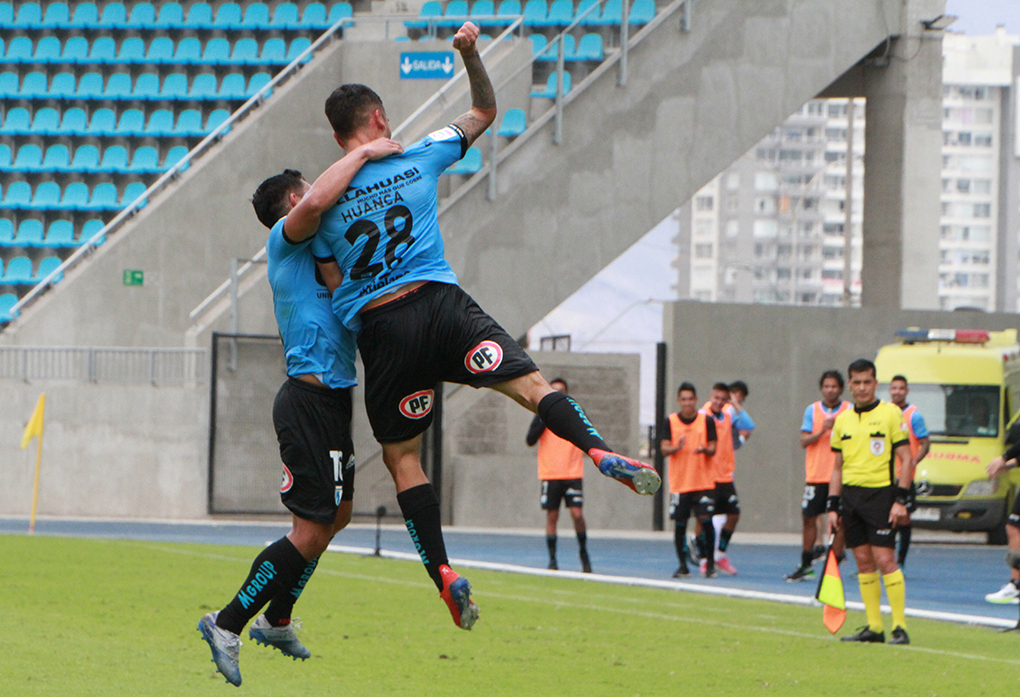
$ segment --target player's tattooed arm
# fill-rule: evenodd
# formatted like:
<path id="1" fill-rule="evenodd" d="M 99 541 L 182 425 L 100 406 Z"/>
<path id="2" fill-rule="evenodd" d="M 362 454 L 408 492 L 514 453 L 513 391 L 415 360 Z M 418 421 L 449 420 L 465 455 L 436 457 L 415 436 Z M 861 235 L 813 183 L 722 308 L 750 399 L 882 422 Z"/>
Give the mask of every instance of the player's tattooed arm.
<path id="1" fill-rule="evenodd" d="M 495 121 L 497 110 L 495 92 L 476 47 L 476 42 L 479 32 L 478 27 L 467 21 L 458 31 L 454 38 L 453 46 L 460 52 L 468 77 L 472 99 L 472 108 L 453 122 L 464 134 L 470 146 Z"/>

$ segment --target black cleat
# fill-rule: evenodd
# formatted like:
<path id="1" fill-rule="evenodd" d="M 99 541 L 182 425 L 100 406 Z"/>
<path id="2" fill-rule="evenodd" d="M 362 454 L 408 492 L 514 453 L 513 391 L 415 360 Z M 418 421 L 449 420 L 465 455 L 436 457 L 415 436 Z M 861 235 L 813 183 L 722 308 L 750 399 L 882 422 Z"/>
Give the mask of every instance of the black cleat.
<path id="1" fill-rule="evenodd" d="M 673 574 L 673 578 L 679 578 L 686 577 L 690 576 L 690 571 L 686 563 L 687 562 L 682 562 L 678 568 Z"/>
<path id="2" fill-rule="evenodd" d="M 556 559 L 550 559 L 549 563 L 547 567 L 548 570 L 558 570 L 558 565 Z"/>
<path id="3" fill-rule="evenodd" d="M 592 573 L 592 569 L 589 557 L 587 552 L 580 552 L 580 559 L 583 573 Z"/>
<path id="4" fill-rule="evenodd" d="M 840 641 L 847 642 L 876 643 L 885 643 L 884 632 L 874 632 L 868 625 L 860 629 L 858 633 L 848 636 L 842 637 Z M 898 627 L 897 629 L 902 632 L 905 638 L 907 633 Z"/>
<path id="5" fill-rule="evenodd" d="M 826 553 L 826 548 L 821 545 L 817 545 L 813 547 L 812 558 L 812 562 L 815 562 L 824 557 Z"/>
<path id="6" fill-rule="evenodd" d="M 801 582 L 805 580 L 812 580 L 816 578 L 816 573 L 812 567 L 808 566 L 800 566 L 791 573 L 784 576 L 784 580 L 788 582 Z"/>
<path id="7" fill-rule="evenodd" d="M 910 644 L 910 639 L 905 629 L 897 625 L 893 630 L 891 634 L 891 638 L 888 644 L 902 645 L 906 645 Z"/>

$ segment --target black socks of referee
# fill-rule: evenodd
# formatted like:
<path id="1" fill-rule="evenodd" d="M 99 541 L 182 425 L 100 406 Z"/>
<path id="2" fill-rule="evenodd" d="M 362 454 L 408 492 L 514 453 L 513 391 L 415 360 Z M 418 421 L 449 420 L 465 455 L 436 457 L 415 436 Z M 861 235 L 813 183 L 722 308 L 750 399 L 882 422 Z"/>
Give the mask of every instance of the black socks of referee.
<path id="1" fill-rule="evenodd" d="M 542 398 L 537 407 L 538 415 L 547 428 L 561 438 L 571 443 L 587 454 L 593 449 L 610 451 L 598 432 L 590 422 L 581 407 L 570 397 L 560 392 L 554 391 Z"/>
<path id="2" fill-rule="evenodd" d="M 428 573 L 441 592 L 443 588 L 443 582 L 439 570 L 440 565 L 448 565 L 448 559 L 442 534 L 439 503 L 431 483 L 426 483 L 397 493 L 397 499 L 411 539 Z"/>
<path id="3" fill-rule="evenodd" d="M 218 613 L 216 625 L 235 634 L 240 634 L 246 624 L 259 613 L 263 606 L 279 594 L 291 588 L 297 582 L 308 563 L 293 544 L 287 537 L 283 537 L 264 549 L 255 559 L 248 576 L 233 600 Z"/>

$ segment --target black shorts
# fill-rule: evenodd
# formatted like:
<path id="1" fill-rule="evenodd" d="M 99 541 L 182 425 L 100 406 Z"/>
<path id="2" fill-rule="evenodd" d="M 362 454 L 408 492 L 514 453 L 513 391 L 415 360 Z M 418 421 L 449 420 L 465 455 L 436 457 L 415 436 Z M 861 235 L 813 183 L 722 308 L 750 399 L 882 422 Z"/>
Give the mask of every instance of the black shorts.
<path id="1" fill-rule="evenodd" d="M 802 516 L 806 518 L 814 517 L 824 514 L 826 510 L 829 486 L 829 483 L 809 483 L 805 484 L 802 502 Z"/>
<path id="2" fill-rule="evenodd" d="M 1007 520 L 1007 524 L 1020 529 L 1020 493 L 1018 493 L 1014 500 L 1013 505 Z"/>
<path id="3" fill-rule="evenodd" d="M 355 460 L 351 432 L 352 398 L 350 389 L 332 389 L 316 386 L 290 377 L 280 388 L 274 401 L 273 419 L 278 438 L 283 466 L 283 475 L 280 492 L 283 504 L 298 517 L 322 524 L 333 525 L 341 500 L 351 501 L 354 493 Z"/>
<path id="4" fill-rule="evenodd" d="M 583 479 L 554 480 L 541 480 L 541 509 L 546 510 L 558 510 L 562 499 L 566 507 L 571 508 L 576 507 L 580 509 L 583 505 Z"/>
<path id="5" fill-rule="evenodd" d="M 425 431 L 431 423 L 435 385 L 443 381 L 470 385 L 475 388 L 487 387 L 537 371 L 537 367 L 524 350 L 457 285 L 430 282 L 392 301 L 360 313 L 362 325 L 357 338 L 365 369 L 365 405 L 376 440 L 382 443 L 406 441 Z"/>
<path id="6" fill-rule="evenodd" d="M 710 518 L 715 512 L 715 497 L 714 490 L 704 490 L 700 491 L 670 494 L 670 508 L 669 513 L 672 520 L 683 523 L 693 514 L 698 519 Z"/>
<path id="7" fill-rule="evenodd" d="M 733 482 L 717 482 L 714 490 L 715 502 L 715 514 L 728 514 L 740 515 L 739 499 Z"/>
<path id="8" fill-rule="evenodd" d="M 865 544 L 877 547 L 894 548 L 896 535 L 889 522 L 889 515 L 896 498 L 897 491 L 895 486 L 873 488 L 853 486 L 844 486 L 841 493 L 841 508 L 846 547 L 855 548 Z"/>

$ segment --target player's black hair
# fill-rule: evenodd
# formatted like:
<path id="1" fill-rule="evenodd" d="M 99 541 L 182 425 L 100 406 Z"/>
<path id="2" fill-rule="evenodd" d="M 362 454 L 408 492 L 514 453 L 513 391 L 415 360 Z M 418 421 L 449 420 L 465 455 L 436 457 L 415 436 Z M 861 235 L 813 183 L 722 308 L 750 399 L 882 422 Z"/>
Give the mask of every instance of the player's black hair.
<path id="1" fill-rule="evenodd" d="M 696 396 L 697 394 L 695 386 L 691 383 L 686 381 L 681 383 L 678 389 L 677 393 L 678 397 L 680 393 L 684 391 L 690 391 Z"/>
<path id="2" fill-rule="evenodd" d="M 729 386 L 730 392 L 738 392 L 742 393 L 745 399 L 749 394 L 749 390 L 747 385 L 743 380 L 739 380 L 732 382 Z"/>
<path id="3" fill-rule="evenodd" d="M 906 377 L 902 375 L 895 375 L 890 381 L 890 383 L 894 381 L 901 381 L 908 385 L 909 385 L 908 381 Z"/>
<path id="4" fill-rule="evenodd" d="M 550 385 L 558 382 L 563 384 L 567 392 L 569 392 L 569 386 L 567 382 L 564 378 L 560 377 L 556 377 L 550 381 Z"/>
<path id="5" fill-rule="evenodd" d="M 729 386 L 724 382 L 716 382 L 711 389 L 714 391 L 722 391 L 727 393 L 731 392 Z"/>
<path id="6" fill-rule="evenodd" d="M 298 170 L 286 169 L 283 173 L 272 176 L 261 183 L 252 197 L 251 201 L 257 217 L 262 224 L 271 229 L 277 222 L 289 212 L 287 197 L 292 191 L 300 191 L 305 181 Z"/>
<path id="7" fill-rule="evenodd" d="M 325 113 L 335 133 L 341 140 L 345 141 L 366 123 L 369 116 L 374 109 L 384 109 L 381 98 L 370 88 L 361 84 L 350 83 L 342 85 L 332 92 L 325 102 Z"/>
<path id="8" fill-rule="evenodd" d="M 839 370 L 828 370 L 823 372 L 819 380 L 819 389 L 823 386 L 825 380 L 830 378 L 836 380 L 841 390 L 844 388 L 844 379 Z"/>
<path id="9" fill-rule="evenodd" d="M 872 361 L 865 359 L 857 359 L 848 366 L 848 376 L 851 376 L 855 373 L 859 373 L 870 372 L 873 378 L 877 376 L 876 366 Z"/>

